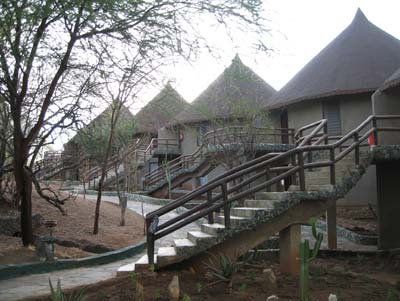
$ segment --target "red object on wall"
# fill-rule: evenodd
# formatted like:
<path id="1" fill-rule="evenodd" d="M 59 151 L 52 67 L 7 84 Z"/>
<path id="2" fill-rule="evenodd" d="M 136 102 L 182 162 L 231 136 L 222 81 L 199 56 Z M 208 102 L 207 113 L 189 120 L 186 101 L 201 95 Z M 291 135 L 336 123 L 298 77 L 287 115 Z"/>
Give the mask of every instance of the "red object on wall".
<path id="1" fill-rule="evenodd" d="M 179 141 L 183 141 L 184 137 L 184 133 L 182 132 L 180 132 L 179 135 Z"/>
<path id="2" fill-rule="evenodd" d="M 368 138 L 368 142 L 369 146 L 371 146 L 375 145 L 375 142 L 373 133 L 371 133 Z"/>

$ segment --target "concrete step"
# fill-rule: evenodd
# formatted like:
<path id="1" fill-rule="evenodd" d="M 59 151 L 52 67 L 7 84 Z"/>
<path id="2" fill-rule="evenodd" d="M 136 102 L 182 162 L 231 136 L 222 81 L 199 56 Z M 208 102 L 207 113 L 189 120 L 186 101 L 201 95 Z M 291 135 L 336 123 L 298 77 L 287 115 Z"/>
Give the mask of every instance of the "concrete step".
<path id="1" fill-rule="evenodd" d="M 174 239 L 174 242 L 175 248 L 186 248 L 190 247 L 191 248 L 196 246 L 196 244 L 189 240 L 190 239 L 184 238 L 182 239 Z"/>
<path id="2" fill-rule="evenodd" d="M 258 200 L 287 200 L 290 194 L 290 192 L 259 192 L 255 194 L 255 199 Z"/>
<path id="3" fill-rule="evenodd" d="M 231 209 L 231 214 L 235 216 L 247 218 L 253 218 L 258 214 L 262 215 L 263 214 L 264 214 L 269 211 L 268 210 L 267 208 L 247 207 L 236 207 Z"/>
<path id="4" fill-rule="evenodd" d="M 246 200 L 245 199 L 244 204 L 246 207 L 257 208 L 264 208 L 264 210 L 270 210 L 274 209 L 275 203 L 279 203 L 279 200 Z"/>
<path id="5" fill-rule="evenodd" d="M 197 247 L 196 243 L 194 243 L 190 240 L 186 238 L 182 238 L 184 239 L 174 239 L 175 250 L 178 257 L 186 257 L 187 254 L 190 253 L 193 249 Z"/>
<path id="6" fill-rule="evenodd" d="M 322 173 L 317 172 L 313 173 L 305 173 L 305 178 L 310 180 L 317 179 L 324 179 L 329 180 L 330 178 L 330 173 Z M 347 176 L 347 173 L 339 173 L 335 172 L 335 175 L 336 179 L 340 179 Z"/>
<path id="7" fill-rule="evenodd" d="M 202 231 L 189 231 L 187 234 L 187 238 L 192 242 L 196 244 L 199 244 L 199 242 L 206 241 L 212 241 L 216 239 L 216 235 L 212 235 Z"/>
<path id="8" fill-rule="evenodd" d="M 166 266 L 173 263 L 177 261 L 178 258 L 175 247 L 160 247 L 157 252 L 157 266 L 158 268 Z"/>
<path id="9" fill-rule="evenodd" d="M 201 227 L 202 232 L 204 232 L 211 235 L 216 236 L 218 236 L 219 233 L 225 230 L 225 226 L 223 224 L 215 223 L 213 224 L 202 224 Z"/>
<path id="10" fill-rule="evenodd" d="M 143 255 L 138 261 L 125 265 L 121 266 L 117 271 L 117 276 L 124 275 L 128 273 L 130 273 L 134 271 L 143 271 L 148 269 L 149 267 L 148 261 L 148 257 L 147 255 Z M 154 259 L 155 265 L 157 262 L 157 256 L 155 256 Z"/>
<path id="11" fill-rule="evenodd" d="M 306 190 L 309 191 L 332 191 L 334 187 L 334 186 L 329 184 L 319 185 L 307 185 L 307 182 L 306 184 Z M 292 185 L 289 187 L 289 191 L 301 191 L 300 186 L 298 185 Z"/>
<path id="12" fill-rule="evenodd" d="M 249 219 L 249 218 L 242 217 L 236 216 L 231 215 L 230 218 L 231 226 L 233 227 L 240 226 L 241 223 Z M 223 215 L 217 215 L 216 218 L 216 222 L 224 225 L 225 223 L 225 219 Z"/>
<path id="13" fill-rule="evenodd" d="M 306 185 L 312 185 L 310 186 L 321 185 L 330 184 L 330 178 L 325 178 L 325 177 L 323 178 L 306 178 Z M 338 182 L 341 178 L 342 177 L 336 177 L 336 181 Z"/>

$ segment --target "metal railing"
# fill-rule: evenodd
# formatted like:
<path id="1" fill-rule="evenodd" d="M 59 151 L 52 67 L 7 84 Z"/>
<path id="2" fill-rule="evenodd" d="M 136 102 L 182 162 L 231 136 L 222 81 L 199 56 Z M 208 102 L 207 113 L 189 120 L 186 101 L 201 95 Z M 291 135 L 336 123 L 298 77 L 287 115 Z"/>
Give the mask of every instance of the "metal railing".
<path id="1" fill-rule="evenodd" d="M 206 184 L 179 198 L 173 202 L 146 215 L 147 243 L 149 264 L 154 264 L 154 247 L 155 241 L 203 217 L 208 217 L 208 223 L 214 223 L 213 212 L 218 212 L 222 209 L 224 213 L 225 228 L 230 228 L 230 204 L 253 195 L 257 192 L 263 191 L 272 185 L 286 179 L 292 179 L 292 184 L 296 184 L 298 178 L 300 190 L 305 191 L 306 187 L 305 170 L 318 167 L 328 167 L 330 174 L 330 184 L 336 185 L 336 163 L 354 151 L 354 165 L 360 165 L 360 147 L 372 134 L 376 145 L 378 141 L 378 132 L 387 131 L 400 131 L 400 127 L 377 127 L 377 121 L 395 119 L 400 120 L 400 115 L 392 115 L 390 116 L 370 116 L 356 128 L 345 135 L 335 142 L 329 144 L 329 139 L 324 139 L 324 145 L 305 145 L 309 142 L 301 143 L 305 141 L 313 141 L 319 131 L 314 130 L 324 123 L 323 119 L 309 128 L 314 127 L 310 134 L 305 136 L 300 132 L 299 137 L 306 137 L 299 142 L 297 147 L 283 153 L 271 153 L 255 159 L 230 170 L 217 177 Z M 206 194 L 206 200 L 181 214 L 160 224 L 158 218 L 180 207 L 193 200 L 197 199 Z M 329 159 L 321 161 L 308 163 L 304 161 L 304 154 L 316 151 L 329 151 Z M 238 185 L 236 180 L 241 180 Z"/>

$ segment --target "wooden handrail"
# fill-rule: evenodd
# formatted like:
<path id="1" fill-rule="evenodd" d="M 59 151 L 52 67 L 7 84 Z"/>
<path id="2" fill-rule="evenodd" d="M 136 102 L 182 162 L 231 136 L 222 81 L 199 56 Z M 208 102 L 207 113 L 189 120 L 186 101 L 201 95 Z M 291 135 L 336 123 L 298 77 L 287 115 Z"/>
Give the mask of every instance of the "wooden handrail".
<path id="1" fill-rule="evenodd" d="M 248 135 L 250 130 L 256 131 L 255 133 L 251 131 L 251 135 L 258 136 L 280 136 L 284 135 L 288 136 L 289 143 L 291 139 L 294 144 L 294 129 L 287 128 L 272 128 L 262 127 L 250 128 L 242 126 L 231 126 L 229 127 L 216 129 L 208 132 L 204 134 L 204 141 L 206 141 L 206 144 L 210 144 L 210 139 L 214 140 L 218 137 L 228 137 L 231 135 L 236 135 L 239 133 L 229 133 L 230 130 L 236 130 L 240 131 L 239 134 Z M 183 155 L 173 160 L 169 161 L 170 172 L 177 172 L 190 166 L 194 164 L 199 157 L 201 157 L 204 143 L 196 151 L 189 155 Z M 150 186 L 155 183 L 165 178 L 165 166 L 161 166 L 156 169 L 144 175 L 144 186 Z"/>
<path id="2" fill-rule="evenodd" d="M 331 184 L 335 184 L 335 164 L 355 149 L 356 154 L 355 159 L 357 165 L 357 157 L 359 157 L 359 146 L 372 134 L 376 135 L 377 131 L 384 131 L 385 127 L 379 128 L 377 125 L 377 120 L 388 119 L 400 119 L 400 115 L 394 116 L 370 116 L 356 128 L 345 135 L 335 142 L 330 144 L 320 145 L 300 145 L 284 153 L 276 154 L 269 154 L 248 162 L 231 170 L 224 173 L 210 182 L 179 198 L 175 201 L 146 215 L 147 236 L 149 263 L 154 263 L 154 241 L 196 220 L 207 216 L 210 217 L 212 212 L 223 209 L 226 219 L 229 219 L 229 208 L 228 204 L 234 201 L 242 199 L 270 186 L 286 178 L 299 174 L 301 190 L 305 190 L 305 181 L 304 170 L 316 167 L 330 167 L 331 173 Z M 204 194 L 207 194 L 207 201 L 198 205 L 182 214 L 167 221 L 160 225 L 154 223 L 161 216 L 183 205 L 189 201 L 199 197 Z M 306 163 L 303 160 L 305 152 L 319 151 L 322 150 L 329 150 L 330 154 L 330 159 L 325 161 Z M 271 178 L 267 178 L 265 182 L 254 186 L 242 192 L 243 187 L 258 180 L 265 175 L 266 168 L 270 171 L 279 169 L 278 174 Z M 226 189 L 228 183 L 235 179 L 243 177 L 245 175 L 250 176 L 248 179 L 229 189 Z M 340 149 L 350 138 L 355 140 L 347 146 L 336 157 L 334 149 Z M 372 121 L 372 127 L 360 136 L 360 132 Z M 213 197 L 212 191 L 218 188 L 222 188 L 222 192 Z M 390 131 L 400 131 L 400 127 L 386 127 Z M 318 128 L 321 124 L 313 123 L 314 128 Z M 296 164 L 287 166 L 289 160 Z M 318 131 L 314 129 L 312 132 L 316 135 Z M 285 165 L 273 167 L 279 163 Z M 225 226 L 229 226 L 229 220 L 228 220 Z M 307 130 L 312 126 L 306 126 Z M 311 140 L 315 138 L 308 136 Z M 294 161 L 290 158 L 297 158 Z"/>

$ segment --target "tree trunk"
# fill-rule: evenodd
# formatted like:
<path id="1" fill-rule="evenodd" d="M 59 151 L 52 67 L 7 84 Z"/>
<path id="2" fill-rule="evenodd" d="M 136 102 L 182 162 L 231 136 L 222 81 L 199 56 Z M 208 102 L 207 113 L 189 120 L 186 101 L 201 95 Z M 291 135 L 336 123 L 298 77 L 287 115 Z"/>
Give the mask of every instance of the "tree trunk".
<path id="1" fill-rule="evenodd" d="M 107 147 L 102 167 L 102 173 L 99 181 L 98 188 L 97 201 L 96 199 L 95 217 L 94 222 L 93 233 L 94 235 L 98 234 L 99 222 L 100 207 L 101 203 L 102 191 L 105 178 L 107 171 L 108 164 L 109 158 L 111 154 L 114 135 L 115 126 L 118 120 L 118 116 L 120 108 L 119 106 L 119 108 L 112 112 L 111 123 L 110 133 Z"/>
<path id="2" fill-rule="evenodd" d="M 99 222 L 99 218 L 101 201 L 103 185 L 105 178 L 106 173 L 107 171 L 105 167 L 103 165 L 102 172 L 98 185 L 98 191 L 96 203 L 95 214 L 94 225 L 93 229 L 93 233 L 94 235 L 98 234 Z M 107 158 L 106 163 L 108 160 Z"/>
<path id="3" fill-rule="evenodd" d="M 21 229 L 22 241 L 24 246 L 32 245 L 34 242 L 33 238 L 32 215 L 32 201 L 31 197 L 32 193 L 32 179 L 30 174 L 27 169 L 26 165 L 26 161 L 28 156 L 28 148 L 21 143 L 14 143 L 15 148 L 14 165 L 14 173 L 17 191 L 17 199 L 20 200 L 21 208 Z"/>

